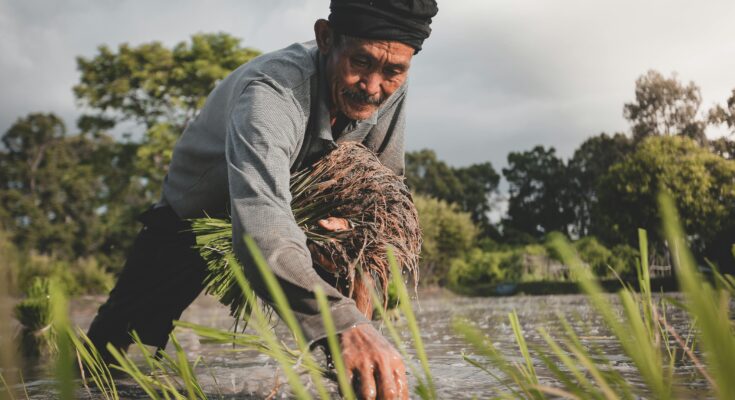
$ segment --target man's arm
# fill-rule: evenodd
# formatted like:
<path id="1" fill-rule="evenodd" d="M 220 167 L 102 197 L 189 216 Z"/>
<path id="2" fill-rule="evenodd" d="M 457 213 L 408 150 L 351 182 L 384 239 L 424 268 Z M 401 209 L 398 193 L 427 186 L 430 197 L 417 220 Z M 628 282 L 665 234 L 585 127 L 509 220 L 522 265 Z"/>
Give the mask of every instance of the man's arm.
<path id="1" fill-rule="evenodd" d="M 290 207 L 291 197 L 289 189 L 291 157 L 296 150 L 305 125 L 302 111 L 289 92 L 275 84 L 253 81 L 242 94 L 227 121 L 226 155 L 227 159 L 233 231 L 233 247 L 236 255 L 247 265 L 245 272 L 260 297 L 268 301 L 269 297 L 245 247 L 242 238 L 246 234 L 252 237 L 287 294 L 289 302 L 308 340 L 312 341 L 326 336 L 313 291 L 314 286 L 321 286 L 327 295 L 338 332 L 368 322 L 357 309 L 353 301 L 343 296 L 334 288 L 322 280 L 313 268 L 311 258 L 306 245 L 306 237 L 295 221 Z"/>

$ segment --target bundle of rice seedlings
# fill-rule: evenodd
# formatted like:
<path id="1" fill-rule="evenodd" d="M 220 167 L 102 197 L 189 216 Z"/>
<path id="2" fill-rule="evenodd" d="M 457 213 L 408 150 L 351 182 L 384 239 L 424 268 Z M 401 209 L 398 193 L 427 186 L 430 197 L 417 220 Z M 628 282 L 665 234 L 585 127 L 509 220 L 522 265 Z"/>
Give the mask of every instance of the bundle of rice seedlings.
<path id="1" fill-rule="evenodd" d="M 340 145 L 329 154 L 306 169 L 293 174 L 290 183 L 292 198 L 291 207 L 296 221 L 305 233 L 315 268 L 319 268 L 322 276 L 332 277 L 334 285 L 345 295 L 351 297 L 366 293 L 365 288 L 355 287 L 357 283 L 369 284 L 379 293 L 383 294 L 383 307 L 387 306 L 388 296 L 387 289 L 391 274 L 387 254 L 388 248 L 393 248 L 395 259 L 402 268 L 402 273 L 410 275 L 415 289 L 418 282 L 418 255 L 422 244 L 417 212 L 410 193 L 402 179 L 381 163 L 375 154 L 359 143 L 347 142 Z M 192 229 L 197 237 L 197 246 L 208 265 L 208 275 L 205 281 L 205 291 L 215 296 L 224 304 L 230 306 L 231 315 L 242 321 L 246 320 L 251 306 L 237 284 L 229 268 L 228 262 L 237 262 L 232 255 L 232 232 L 230 220 L 225 219 L 203 218 L 192 220 Z M 319 221 L 331 217 L 345 218 L 351 227 L 347 230 L 331 231 L 321 226 Z"/>
<path id="2" fill-rule="evenodd" d="M 21 349 L 24 355 L 31 357 L 47 354 L 52 354 L 56 353 L 55 339 L 56 333 L 52 326 L 51 309 L 49 294 L 49 282 L 48 278 L 36 277 L 28 289 L 25 298 L 15 305 L 14 310 L 15 317 L 21 323 L 20 337 Z"/>

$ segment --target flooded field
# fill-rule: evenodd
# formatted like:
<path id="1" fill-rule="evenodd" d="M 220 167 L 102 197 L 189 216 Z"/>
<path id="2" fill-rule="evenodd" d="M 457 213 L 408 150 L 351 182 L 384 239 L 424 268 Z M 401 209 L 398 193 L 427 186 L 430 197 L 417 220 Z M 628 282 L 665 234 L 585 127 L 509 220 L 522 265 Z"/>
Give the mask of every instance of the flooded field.
<path id="1" fill-rule="evenodd" d="M 578 330 L 583 341 L 600 349 L 634 386 L 639 380 L 638 373 L 621 354 L 620 346 L 599 325 L 599 321 L 588 305 L 584 297 L 579 295 L 499 297 L 493 298 L 473 298 L 457 296 L 444 291 L 423 292 L 414 304 L 439 396 L 443 399 L 488 398 L 505 390 L 502 384 L 463 360 L 462 353 L 470 350 L 451 329 L 452 320 L 457 317 L 466 318 L 491 337 L 497 348 L 512 359 L 521 361 L 506 314 L 516 310 L 530 346 L 543 346 L 544 342 L 535 329 L 542 326 L 553 334 L 561 329 L 558 319 L 559 314 L 564 315 Z M 243 398 L 261 399 L 277 393 L 274 398 L 289 398 L 286 386 L 273 361 L 252 351 L 239 351 L 230 346 L 201 343 L 194 334 L 185 330 L 177 330 L 177 336 L 188 353 L 190 361 L 201 356 L 202 362 L 198 369 L 200 381 L 212 398 Z M 225 308 L 209 297 L 200 297 L 183 315 L 182 320 L 227 330 L 233 323 Z M 52 399 L 54 395 L 45 366 L 37 364 L 26 369 L 28 393 L 31 398 Z M 102 299 L 86 297 L 74 300 L 71 310 L 73 321 L 81 327 L 87 328 Z M 680 381 L 687 383 L 685 397 L 699 397 L 705 395 L 704 383 L 687 363 L 680 362 L 676 374 Z M 123 378 L 120 387 L 123 398 L 145 398 L 132 381 Z M 680 332 L 687 333 L 682 313 L 669 314 L 669 319 Z M 410 336 L 405 326 L 398 322 L 405 340 L 410 342 Z M 277 330 L 285 340 L 289 335 L 280 323 Z M 80 398 L 90 398 L 89 393 L 82 389 L 79 394 Z M 336 385 L 331 385 L 331 390 L 336 393 Z"/>

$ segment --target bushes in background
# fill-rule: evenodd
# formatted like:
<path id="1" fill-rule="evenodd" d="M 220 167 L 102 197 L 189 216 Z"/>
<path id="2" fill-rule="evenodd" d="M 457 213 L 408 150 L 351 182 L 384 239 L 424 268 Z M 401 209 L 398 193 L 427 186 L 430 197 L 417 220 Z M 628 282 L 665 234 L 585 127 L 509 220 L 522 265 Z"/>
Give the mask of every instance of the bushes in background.
<path id="1" fill-rule="evenodd" d="M 543 244 L 533 244 L 512 247 L 508 246 L 488 245 L 470 250 L 463 256 L 452 260 L 447 276 L 447 282 L 450 288 L 460 289 L 467 286 L 508 282 L 559 281 L 567 281 L 571 279 L 568 269 L 552 246 L 547 245 L 562 233 L 551 232 Z M 598 278 L 614 278 L 616 274 L 622 277 L 626 277 L 635 272 L 636 259 L 639 255 L 638 251 L 626 245 L 619 245 L 609 249 L 603 245 L 594 237 L 588 236 L 575 241 L 573 246 L 578 256 Z"/>
<path id="2" fill-rule="evenodd" d="M 471 220 L 469 213 L 457 211 L 457 207 L 444 201 L 431 198 L 420 195 L 415 195 L 414 200 L 419 216 L 420 225 L 422 230 L 423 240 L 420 263 L 421 278 L 422 284 L 444 283 L 448 271 L 453 259 L 462 258 L 471 249 L 475 246 L 478 230 Z"/>

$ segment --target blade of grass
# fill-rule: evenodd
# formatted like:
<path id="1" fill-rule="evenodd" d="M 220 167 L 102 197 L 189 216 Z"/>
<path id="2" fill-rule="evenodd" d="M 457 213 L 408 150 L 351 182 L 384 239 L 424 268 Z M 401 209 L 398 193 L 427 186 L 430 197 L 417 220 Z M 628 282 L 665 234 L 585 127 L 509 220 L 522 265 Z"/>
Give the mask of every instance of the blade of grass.
<path id="1" fill-rule="evenodd" d="M 156 400 L 161 399 L 156 389 L 150 383 L 150 378 L 144 373 L 124 354 L 111 344 L 108 343 L 107 349 L 115 360 L 117 364 L 112 366 L 112 368 L 125 373 L 132 378 L 147 395 L 151 399 Z"/>
<path id="2" fill-rule="evenodd" d="M 718 397 L 722 399 L 730 399 L 735 398 L 735 379 L 732 379 L 732 374 L 735 369 L 735 341 L 729 316 L 729 307 L 722 307 L 722 303 L 729 304 L 729 293 L 724 290 L 715 291 L 706 281 L 697 270 L 695 261 L 685 242 L 685 237 L 673 201 L 670 196 L 663 192 L 659 196 L 659 201 L 664 231 L 673 257 L 679 284 L 687 299 L 687 308 L 691 316 L 696 322 L 699 329 L 699 341 L 703 349 L 708 368 L 716 383 L 715 390 Z"/>
<path id="3" fill-rule="evenodd" d="M 62 400 L 71 400 L 75 399 L 74 391 L 75 387 L 74 381 L 73 362 L 71 342 L 68 335 L 63 334 L 71 330 L 68 314 L 68 304 L 66 296 L 60 283 L 56 279 L 52 279 L 49 284 L 49 292 L 53 325 L 53 329 L 60 334 L 56 335 L 58 352 L 55 367 L 55 375 L 57 383 L 58 393 L 58 398 Z"/>
<path id="4" fill-rule="evenodd" d="M 343 397 L 348 400 L 354 400 L 356 397 L 347 374 L 341 353 L 341 349 L 338 342 L 336 330 L 323 289 L 320 287 L 315 287 L 316 298 L 319 305 L 324 325 L 327 335 L 327 340 L 331 355 L 337 375 L 339 384 Z"/>
<path id="5" fill-rule="evenodd" d="M 251 237 L 246 236 L 244 239 L 247 247 L 274 302 L 278 313 L 291 331 L 295 339 L 316 389 L 319 395 L 323 399 L 328 399 L 329 396 L 323 383 L 321 375 L 317 372 L 319 369 L 317 364 L 310 352 L 308 344 L 284 293 L 275 276 L 263 257 L 254 241 Z"/>
<path id="6" fill-rule="evenodd" d="M 89 372 L 90 378 L 106 400 L 117 400 L 119 397 L 115 382 L 107 366 L 91 341 L 81 329 L 77 329 L 77 332 L 69 331 L 67 333 L 71 340 L 78 358 L 82 377 L 86 387 L 87 384 L 85 375 Z"/>
<path id="7" fill-rule="evenodd" d="M 17 357 L 16 351 L 17 347 L 13 338 L 13 333 L 9 321 L 13 318 L 12 305 L 9 293 L 10 289 L 8 280 L 4 278 L 0 280 L 0 321 L 4 321 L 0 325 L 0 371 L 7 373 L 17 367 L 16 361 Z M 5 389 L 5 392 L 0 392 L 0 399 L 4 399 L 15 400 L 12 387 L 15 387 L 15 380 L 11 376 L 0 373 L 0 378 Z M 8 263 L 0 262 L 0 276 L 5 277 L 9 276 L 5 269 L 10 268 Z"/>
<path id="8" fill-rule="evenodd" d="M 274 357 L 284 371 L 284 373 L 295 396 L 300 399 L 311 399 L 311 397 L 296 373 L 290 364 L 288 358 L 279 346 L 279 342 L 269 326 L 268 321 L 260 307 L 252 307 L 253 326 L 263 338 L 268 345 L 274 350 Z M 248 303 L 255 304 L 256 300 L 251 287 L 237 263 L 233 259 L 230 263 L 233 274 L 242 290 L 246 294 Z"/>
<path id="9" fill-rule="evenodd" d="M 407 351 L 407 347 L 405 343 L 401 338 L 395 326 L 381 305 L 375 308 L 382 321 L 382 325 L 385 326 L 407 365 L 410 369 L 412 373 L 416 378 L 419 386 L 424 387 L 423 392 L 427 391 L 428 389 L 425 382 L 414 363 L 409 362 L 410 358 L 411 358 Z M 381 304 L 382 300 L 373 287 L 369 287 L 370 294 L 372 299 L 372 304 Z M 358 273 L 363 273 L 362 270 L 358 268 Z"/>
<path id="10" fill-rule="evenodd" d="M 453 323 L 453 328 L 463 339 L 467 343 L 472 347 L 474 351 L 488 359 L 494 367 L 498 369 L 515 383 L 523 394 L 519 393 L 508 383 L 504 380 L 499 381 L 512 392 L 517 394 L 516 398 L 542 398 L 540 393 L 536 390 L 531 388 L 529 383 L 525 378 L 523 374 L 518 367 L 512 364 L 499 352 L 488 338 L 466 321 L 457 318 Z"/>
<path id="11" fill-rule="evenodd" d="M 525 368 L 523 370 L 527 376 L 529 381 L 535 385 L 538 385 L 538 378 L 533 363 L 533 361 L 530 355 L 517 314 L 515 310 L 508 315 L 515 338 L 525 362 Z"/>
<path id="12" fill-rule="evenodd" d="M 424 376 L 428 386 L 429 392 L 432 398 L 436 398 L 436 391 L 425 350 L 416 319 L 411 304 L 405 284 L 402 279 L 403 276 L 394 256 L 393 249 L 389 248 L 387 254 L 391 272 L 391 278 L 396 288 L 399 301 L 399 308 L 406 319 L 414 344 L 417 356 L 419 359 L 424 372 Z"/>
<path id="13" fill-rule="evenodd" d="M 2 399 L 16 400 L 14 399 L 16 399 L 13 393 L 14 390 L 12 388 L 1 372 L 0 373 L 0 383 L 2 383 L 2 387 L 5 391 L 4 392 L 0 392 L 1 395 L 2 393 Z"/>
<path id="14" fill-rule="evenodd" d="M 584 390 L 586 397 L 592 396 L 595 398 L 603 398 L 596 388 L 587 378 L 584 373 L 574 361 L 548 333 L 542 326 L 538 330 L 541 336 L 546 342 L 555 355 L 567 368 L 578 383 Z"/>
<path id="15" fill-rule="evenodd" d="M 670 398 L 670 385 L 664 382 L 660 364 L 654 361 L 661 358 L 652 356 L 657 351 L 661 352 L 649 339 L 648 334 L 643 335 L 636 329 L 637 335 L 633 335 L 628 329 L 628 322 L 638 326 L 643 323 L 639 312 L 633 312 L 632 307 L 627 308 L 625 323 L 619 319 L 615 312 L 615 308 L 607 299 L 605 293 L 589 268 L 585 268 L 569 244 L 564 239 L 555 238 L 552 242 L 565 264 L 569 265 L 570 269 L 577 278 L 579 286 L 586 295 L 594 309 L 599 313 L 616 338 L 620 342 L 625 353 L 634 363 L 646 383 L 655 395 L 661 398 Z M 620 293 L 626 293 L 625 289 Z"/>

